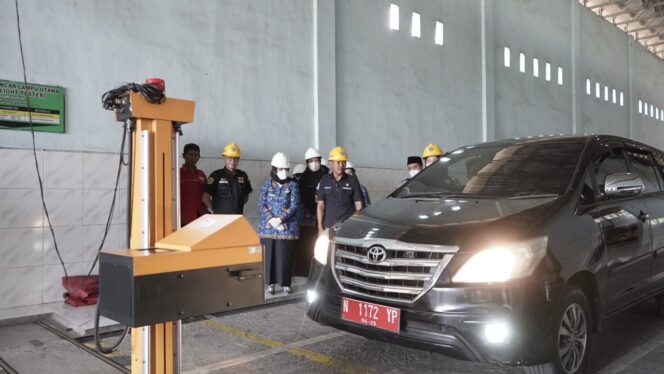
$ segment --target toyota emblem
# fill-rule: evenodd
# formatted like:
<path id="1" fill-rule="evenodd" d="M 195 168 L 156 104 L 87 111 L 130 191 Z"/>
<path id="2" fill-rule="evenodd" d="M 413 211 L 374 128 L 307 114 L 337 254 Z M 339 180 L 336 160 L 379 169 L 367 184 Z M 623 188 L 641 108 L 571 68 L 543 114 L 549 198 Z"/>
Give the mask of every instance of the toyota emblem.
<path id="1" fill-rule="evenodd" d="M 369 247 L 369 248 L 367 252 L 367 258 L 371 261 L 375 263 L 379 263 L 383 261 L 387 258 L 387 253 L 385 249 L 381 246 L 376 245 Z"/>

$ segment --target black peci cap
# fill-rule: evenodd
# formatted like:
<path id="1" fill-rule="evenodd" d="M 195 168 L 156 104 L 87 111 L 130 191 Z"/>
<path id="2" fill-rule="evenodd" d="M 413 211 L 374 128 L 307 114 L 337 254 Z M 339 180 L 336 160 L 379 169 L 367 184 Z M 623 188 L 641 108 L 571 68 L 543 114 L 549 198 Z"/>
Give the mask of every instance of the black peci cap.
<path id="1" fill-rule="evenodd" d="M 409 156 L 407 159 L 407 165 L 415 163 L 419 164 L 421 166 L 423 165 L 422 160 L 419 156 Z"/>

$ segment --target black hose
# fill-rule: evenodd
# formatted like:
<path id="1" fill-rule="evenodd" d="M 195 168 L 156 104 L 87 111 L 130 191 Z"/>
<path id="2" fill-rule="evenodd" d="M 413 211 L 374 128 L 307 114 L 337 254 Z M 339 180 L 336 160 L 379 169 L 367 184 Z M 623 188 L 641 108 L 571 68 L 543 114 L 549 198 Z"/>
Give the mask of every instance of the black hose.
<path id="1" fill-rule="evenodd" d="M 116 350 L 123 341 L 127 334 L 129 330 L 129 326 L 125 327 L 118 341 L 111 345 L 111 347 L 103 347 L 100 340 L 99 333 L 100 312 L 99 307 L 99 303 L 98 301 L 96 308 L 95 318 L 94 333 L 95 344 L 98 351 L 104 354 L 109 354 Z"/>

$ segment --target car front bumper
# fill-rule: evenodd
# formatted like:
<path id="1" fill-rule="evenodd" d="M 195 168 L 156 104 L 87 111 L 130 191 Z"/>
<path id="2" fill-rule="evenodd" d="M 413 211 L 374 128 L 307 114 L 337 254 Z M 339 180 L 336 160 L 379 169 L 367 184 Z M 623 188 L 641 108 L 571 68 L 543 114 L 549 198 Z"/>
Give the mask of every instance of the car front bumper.
<path id="1" fill-rule="evenodd" d="M 546 291 L 543 283 L 530 280 L 522 280 L 508 284 L 465 287 L 434 287 L 414 303 L 406 305 L 386 302 L 360 296 L 344 294 L 334 279 L 328 267 L 324 267 L 314 260 L 312 264 L 308 284 L 309 293 L 316 296 L 314 301 L 308 303 L 307 315 L 314 321 L 365 337 L 427 350 L 437 351 L 467 360 L 505 365 L 533 365 L 547 362 L 553 341 L 551 329 L 555 306 L 556 294 L 559 287 L 549 287 Z M 355 323 L 341 318 L 342 297 L 398 308 L 401 310 L 400 329 L 397 333 Z M 497 341 L 490 331 L 498 326 L 504 338 Z"/>

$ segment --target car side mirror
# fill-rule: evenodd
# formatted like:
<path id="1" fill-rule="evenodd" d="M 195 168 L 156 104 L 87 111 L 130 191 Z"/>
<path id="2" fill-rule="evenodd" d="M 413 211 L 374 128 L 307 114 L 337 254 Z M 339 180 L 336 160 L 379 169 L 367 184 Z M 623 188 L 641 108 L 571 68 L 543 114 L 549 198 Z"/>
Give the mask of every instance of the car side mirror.
<path id="1" fill-rule="evenodd" d="M 605 195 L 613 197 L 623 197 L 639 195 L 645 187 L 641 177 L 635 173 L 614 173 L 606 176 L 604 184 Z"/>

